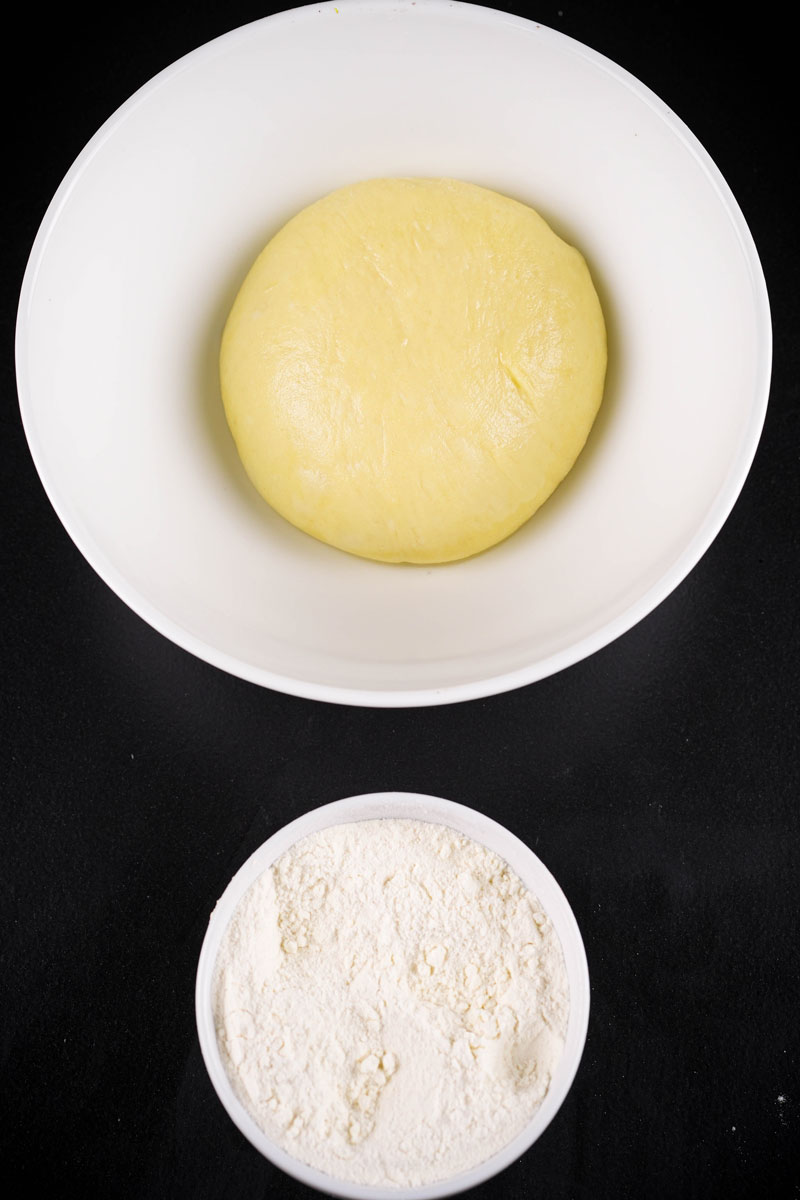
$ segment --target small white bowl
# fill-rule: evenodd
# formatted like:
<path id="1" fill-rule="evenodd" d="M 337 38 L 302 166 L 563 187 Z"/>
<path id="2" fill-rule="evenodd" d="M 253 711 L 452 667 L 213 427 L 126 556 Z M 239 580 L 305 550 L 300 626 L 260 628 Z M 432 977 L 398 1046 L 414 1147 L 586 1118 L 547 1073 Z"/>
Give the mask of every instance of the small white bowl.
<path id="1" fill-rule="evenodd" d="M 272 15 L 199 48 L 154 78 L 113 115 L 76 160 L 49 207 L 32 250 L 21 294 L 17 333 L 17 375 L 23 421 L 34 461 L 57 514 L 93 568 L 141 617 L 185 649 L 246 680 L 315 699 L 376 706 L 424 705 L 481 697 L 540 679 L 605 646 L 652 610 L 696 564 L 730 512 L 753 458 L 765 414 L 771 366 L 771 325 L 763 274 L 747 225 L 723 177 L 691 132 L 648 88 L 614 63 L 564 35 L 505 13 L 449 0 L 336 0 Z M 532 520 L 506 542 L 470 560 L 429 569 L 369 563 L 323 545 L 290 526 L 264 503 L 247 480 L 226 425 L 218 388 L 218 344 L 229 306 L 257 252 L 291 215 L 337 187 L 366 177 L 455 176 L 514 196 L 538 209 L 589 261 L 607 316 L 610 356 L 605 400 L 587 445 L 570 475 Z"/>
<path id="2" fill-rule="evenodd" d="M 439 797 L 404 792 L 386 792 L 349 797 L 315 809 L 282 828 L 255 851 L 234 876 L 213 911 L 200 954 L 196 985 L 196 1020 L 201 1051 L 213 1085 L 225 1109 L 244 1136 L 271 1162 L 302 1182 L 321 1191 L 351 1200 L 437 1200 L 475 1187 L 519 1158 L 539 1137 L 557 1113 L 573 1082 L 583 1051 L 587 1031 L 590 1000 L 589 974 L 584 947 L 576 919 L 558 883 L 530 848 L 504 827 L 478 811 Z M 291 1157 L 261 1130 L 235 1094 L 219 1053 L 213 1014 L 212 983 L 217 954 L 224 932 L 245 892 L 276 859 L 301 838 L 336 824 L 380 818 L 400 818 L 444 824 L 479 842 L 502 857 L 540 901 L 560 940 L 568 978 L 570 1003 L 567 1033 L 564 1048 L 545 1098 L 525 1128 L 501 1150 L 472 1169 L 431 1185 L 403 1188 L 363 1186 L 334 1178 Z"/>

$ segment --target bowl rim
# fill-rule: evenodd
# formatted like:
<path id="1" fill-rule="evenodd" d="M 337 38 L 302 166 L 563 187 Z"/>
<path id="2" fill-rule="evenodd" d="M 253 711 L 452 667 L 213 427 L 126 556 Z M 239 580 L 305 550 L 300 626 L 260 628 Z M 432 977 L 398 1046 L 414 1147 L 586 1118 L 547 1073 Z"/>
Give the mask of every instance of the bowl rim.
<path id="1" fill-rule="evenodd" d="M 141 595 L 88 534 L 68 498 L 48 475 L 44 452 L 37 436 L 33 402 L 27 371 L 28 316 L 38 275 L 47 246 L 65 203 L 84 170 L 128 114 L 180 71 L 216 55 L 224 46 L 248 38 L 255 27 L 297 22 L 334 5 L 333 0 L 283 10 L 238 27 L 195 48 L 153 76 L 112 113 L 73 161 L 47 208 L 32 245 L 22 283 L 16 323 L 15 348 L 17 386 L 22 423 L 33 461 L 49 501 L 74 544 L 97 574 L 127 606 L 164 637 L 205 662 L 249 682 L 301 698 L 366 707 L 423 707 L 483 698 L 534 683 L 579 662 L 614 641 L 648 615 L 686 578 L 717 536 L 737 500 L 753 462 L 766 416 L 772 369 L 772 323 L 766 281 L 752 234 L 731 190 L 714 161 L 691 130 L 646 84 L 603 54 L 565 34 L 526 18 L 462 0 L 427 0 L 422 10 L 459 19 L 536 29 L 537 37 L 565 47 L 610 75 L 660 115 L 671 134 L 684 144 L 715 190 L 740 244 L 751 282 L 758 352 L 752 403 L 747 426 L 723 484 L 696 531 L 667 571 L 619 614 L 561 650 L 517 669 L 444 686 L 375 688 L 321 683 L 256 666 L 205 641 Z M 352 11 L 379 9 L 382 0 L 335 0 Z M 410 7 L 410 0 L 399 0 L 398 8 Z"/>
<path id="2" fill-rule="evenodd" d="M 314 808 L 277 830 L 247 858 L 230 880 L 211 913 L 198 960 L 195 988 L 195 1017 L 202 1058 L 217 1097 L 240 1132 L 271 1163 L 310 1187 L 347 1200 L 436 1200 L 468 1190 L 498 1174 L 530 1148 L 554 1118 L 570 1091 L 581 1060 L 587 1035 L 590 1006 L 590 980 L 585 948 L 575 915 L 559 883 L 533 850 L 510 830 L 482 812 L 438 796 L 408 792 L 378 792 L 351 796 Z M 518 1135 L 502 1149 L 468 1170 L 433 1184 L 404 1188 L 361 1185 L 337 1179 L 292 1157 L 263 1132 L 237 1097 L 223 1065 L 216 1038 L 212 1000 L 213 973 L 220 942 L 237 905 L 248 888 L 285 850 L 310 833 L 339 824 L 392 817 L 445 824 L 485 845 L 484 836 L 512 849 L 537 877 L 536 894 L 544 884 L 550 896 L 547 902 L 538 896 L 560 939 L 570 984 L 570 1004 L 567 1034 L 554 1086 Z M 504 858 L 503 850 L 488 846 Z M 519 874 L 518 866 L 509 864 Z"/>

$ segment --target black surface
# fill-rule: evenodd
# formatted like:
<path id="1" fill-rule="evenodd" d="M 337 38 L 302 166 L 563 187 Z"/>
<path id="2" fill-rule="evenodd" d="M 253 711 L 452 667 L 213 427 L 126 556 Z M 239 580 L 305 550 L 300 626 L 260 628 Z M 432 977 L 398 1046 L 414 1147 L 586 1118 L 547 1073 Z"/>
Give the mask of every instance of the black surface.
<path id="1" fill-rule="evenodd" d="M 6 114 L 13 136 L 5 194 L 2 438 L 3 757 L 0 886 L 2 893 L 2 1165 L 22 1195 L 39 1185 L 58 1196 L 73 1187 L 86 1197 L 299 1197 L 311 1194 L 263 1161 L 231 1124 L 212 1091 L 200 1058 L 193 1017 L 193 973 L 209 910 L 237 866 L 271 831 L 311 806 L 360 791 L 402 789 L 435 792 L 486 810 L 532 844 L 563 885 L 583 929 L 592 976 L 593 1008 L 586 1052 L 573 1090 L 552 1126 L 523 1159 L 472 1194 L 478 1197 L 786 1197 L 798 1195 L 798 816 L 797 566 L 798 365 L 796 109 L 791 38 L 765 8 L 741 22 L 688 5 L 539 4 L 535 19 L 577 37 L 639 75 L 688 123 L 726 175 L 753 231 L 770 288 L 775 332 L 775 363 L 769 415 L 753 469 L 725 529 L 688 579 L 652 615 L 614 644 L 556 677 L 498 698 L 431 710 L 378 712 L 299 701 L 230 678 L 175 647 L 134 616 L 88 567 L 54 516 L 30 461 L 17 412 L 12 353 L 16 300 L 27 254 L 47 203 L 76 154 L 111 111 L 161 67 L 210 38 L 270 10 L 245 2 L 110 6 L 104 11 L 29 8 L 6 52 Z"/>

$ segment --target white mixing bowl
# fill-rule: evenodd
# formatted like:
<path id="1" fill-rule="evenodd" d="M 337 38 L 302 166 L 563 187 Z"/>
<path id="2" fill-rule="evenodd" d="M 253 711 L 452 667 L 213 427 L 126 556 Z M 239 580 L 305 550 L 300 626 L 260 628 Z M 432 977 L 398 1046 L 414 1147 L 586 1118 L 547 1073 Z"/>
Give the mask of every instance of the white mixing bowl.
<path id="1" fill-rule="evenodd" d="M 693 135 L 644 85 L 600 55 L 556 32 L 491 9 L 439 0 L 339 0 L 279 14 L 232 32 L 185 57 L 147 84 L 106 123 L 76 161 L 50 205 L 32 250 L 18 313 L 17 360 L 21 410 L 33 457 L 50 499 L 71 536 L 98 573 L 144 619 L 184 648 L 241 677 L 306 697 L 369 705 L 429 704 L 490 694 L 541 678 L 602 647 L 643 617 L 683 579 L 719 531 L 746 477 L 763 423 L 770 374 L 771 330 L 764 279 L 748 228 L 725 182 Z M 578 464 L 548 503 L 512 539 L 472 560 L 433 569 L 369 563 L 317 543 L 272 513 L 247 481 L 225 424 L 216 380 L 219 337 L 231 302 L 257 250 L 298 209 L 339 186 L 368 176 L 458 176 L 530 203 L 587 256 L 604 305 L 611 341 L 605 405 Z"/>

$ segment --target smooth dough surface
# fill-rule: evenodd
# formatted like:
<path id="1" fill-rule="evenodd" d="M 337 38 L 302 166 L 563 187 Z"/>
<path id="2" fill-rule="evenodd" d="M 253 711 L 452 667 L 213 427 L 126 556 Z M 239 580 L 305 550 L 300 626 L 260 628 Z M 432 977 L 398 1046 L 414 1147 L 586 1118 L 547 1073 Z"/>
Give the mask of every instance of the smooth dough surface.
<path id="1" fill-rule="evenodd" d="M 585 442 L 601 401 L 606 365 L 606 336 L 601 307 L 582 255 L 555 235 L 532 208 L 482 187 L 453 180 L 378 179 L 339 189 L 299 213 L 270 241 L 252 267 L 236 299 L 223 334 L 220 380 L 227 419 L 246 470 L 259 492 L 284 517 L 314 537 L 357 555 L 390 562 L 438 563 L 470 556 L 506 538 L 533 514 L 568 472 Z"/>

